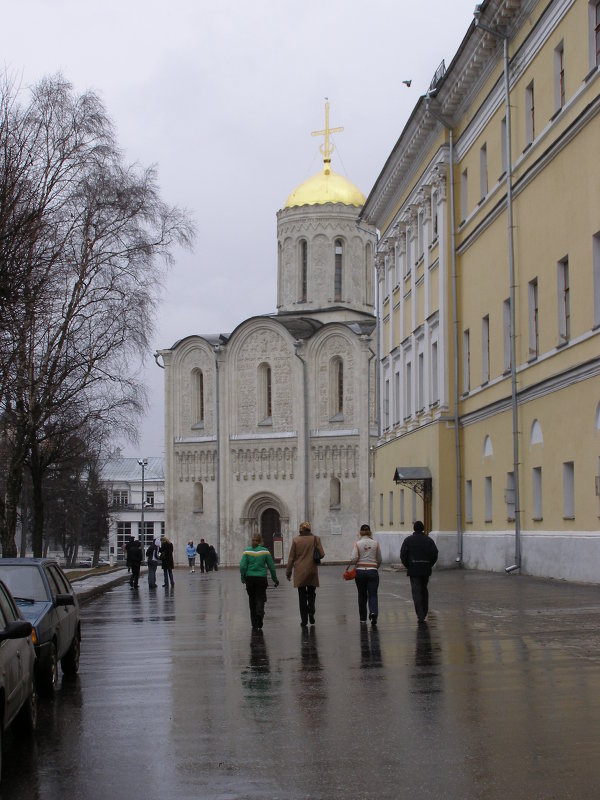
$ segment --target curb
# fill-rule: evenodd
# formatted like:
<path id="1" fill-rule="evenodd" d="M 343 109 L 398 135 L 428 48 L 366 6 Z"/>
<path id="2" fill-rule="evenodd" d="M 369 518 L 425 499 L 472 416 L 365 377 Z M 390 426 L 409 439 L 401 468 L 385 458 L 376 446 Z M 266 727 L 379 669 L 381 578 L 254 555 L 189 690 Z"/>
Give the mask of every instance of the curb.
<path id="1" fill-rule="evenodd" d="M 105 592 L 129 580 L 129 575 L 125 573 L 89 588 L 82 587 L 80 590 L 77 584 L 81 582 L 85 582 L 85 578 L 75 582 L 72 584 L 79 603 L 83 604 Z"/>

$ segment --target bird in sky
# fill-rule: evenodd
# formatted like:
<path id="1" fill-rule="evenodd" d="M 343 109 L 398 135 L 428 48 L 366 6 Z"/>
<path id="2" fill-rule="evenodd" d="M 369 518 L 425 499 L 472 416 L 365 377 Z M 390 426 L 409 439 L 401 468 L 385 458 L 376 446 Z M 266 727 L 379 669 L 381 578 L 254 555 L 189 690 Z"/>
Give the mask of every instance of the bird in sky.
<path id="1" fill-rule="evenodd" d="M 402 83 L 405 85 L 409 88 L 410 88 L 412 81 L 411 79 L 407 80 L 403 80 Z"/>

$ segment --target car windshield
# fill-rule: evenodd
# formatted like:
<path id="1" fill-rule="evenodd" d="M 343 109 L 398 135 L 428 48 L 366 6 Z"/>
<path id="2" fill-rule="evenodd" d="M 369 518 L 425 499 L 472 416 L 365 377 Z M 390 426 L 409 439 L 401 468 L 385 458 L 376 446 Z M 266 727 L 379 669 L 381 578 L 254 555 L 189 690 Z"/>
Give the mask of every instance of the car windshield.
<path id="1" fill-rule="evenodd" d="M 48 601 L 48 594 L 40 573 L 38 567 L 31 565 L 0 565 L 0 577 L 8 587 L 13 597 L 38 601 Z"/>

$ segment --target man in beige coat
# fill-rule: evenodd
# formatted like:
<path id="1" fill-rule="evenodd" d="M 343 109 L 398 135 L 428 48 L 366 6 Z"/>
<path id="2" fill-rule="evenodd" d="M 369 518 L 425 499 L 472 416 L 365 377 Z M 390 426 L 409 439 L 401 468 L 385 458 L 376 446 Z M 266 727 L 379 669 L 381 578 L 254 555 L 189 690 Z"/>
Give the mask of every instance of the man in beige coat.
<path id="1" fill-rule="evenodd" d="M 294 572 L 294 585 L 298 590 L 299 604 L 302 627 L 306 627 L 308 623 L 315 625 L 315 609 L 316 589 L 319 585 L 318 566 L 314 559 L 314 552 L 316 547 L 321 559 L 325 554 L 320 539 L 312 534 L 310 522 L 306 521 L 301 523 L 298 536 L 294 537 L 290 551 L 286 571 L 288 582 Z"/>

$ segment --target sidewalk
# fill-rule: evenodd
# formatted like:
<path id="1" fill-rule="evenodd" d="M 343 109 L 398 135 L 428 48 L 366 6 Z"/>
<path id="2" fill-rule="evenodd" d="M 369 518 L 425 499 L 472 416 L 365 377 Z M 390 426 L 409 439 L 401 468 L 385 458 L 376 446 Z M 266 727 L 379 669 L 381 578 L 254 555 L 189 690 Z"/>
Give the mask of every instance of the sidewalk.
<path id="1" fill-rule="evenodd" d="M 74 579 L 69 578 L 80 604 L 85 603 L 103 593 L 130 580 L 127 567 L 119 567 L 109 572 L 99 573 L 91 572 Z M 140 571 L 140 579 L 146 574 L 147 569 L 143 566 Z M 69 570 L 65 570 L 65 574 L 69 577 Z"/>

